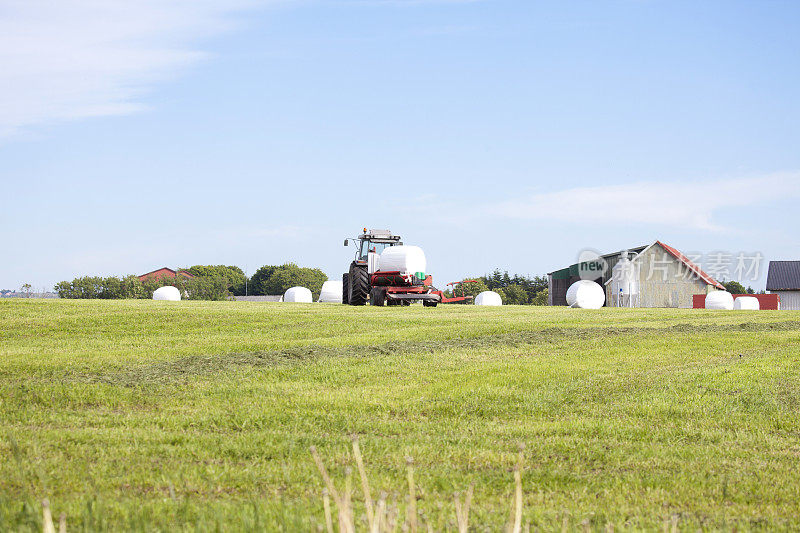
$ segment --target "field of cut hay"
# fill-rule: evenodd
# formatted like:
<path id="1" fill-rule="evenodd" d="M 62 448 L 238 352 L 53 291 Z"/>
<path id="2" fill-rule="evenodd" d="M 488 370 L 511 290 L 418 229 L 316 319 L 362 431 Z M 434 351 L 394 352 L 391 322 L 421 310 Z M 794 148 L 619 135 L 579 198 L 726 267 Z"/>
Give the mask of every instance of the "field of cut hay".
<path id="1" fill-rule="evenodd" d="M 326 509 L 333 529 L 372 531 L 555 530 L 698 530 L 798 530 L 800 519 L 800 313 L 606 309 L 595 311 L 529 307 L 352 308 L 325 304 L 259 304 L 247 302 L 56 301 L 8 299 L 0 301 L 0 531 L 42 531 L 42 498 L 48 498 L 56 523 L 63 512 L 68 531 L 326 531 Z"/>

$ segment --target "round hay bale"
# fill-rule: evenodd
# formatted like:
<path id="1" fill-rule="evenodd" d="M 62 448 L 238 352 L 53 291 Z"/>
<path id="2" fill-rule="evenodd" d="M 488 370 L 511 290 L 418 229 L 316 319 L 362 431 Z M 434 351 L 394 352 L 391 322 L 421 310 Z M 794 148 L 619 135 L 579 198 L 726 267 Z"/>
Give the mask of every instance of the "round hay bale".
<path id="1" fill-rule="evenodd" d="M 181 296 L 180 291 L 176 287 L 170 286 L 164 286 L 155 290 L 152 297 L 153 300 L 168 301 L 181 301 Z"/>
<path id="2" fill-rule="evenodd" d="M 732 295 L 725 291 L 717 290 L 707 294 L 705 300 L 705 308 L 715 310 L 734 310 L 734 300 Z"/>
<path id="3" fill-rule="evenodd" d="M 405 245 L 400 245 L 396 246 L 391 246 L 383 250 L 379 257 L 378 266 L 378 271 L 398 271 L 405 274 L 409 274 L 426 273 L 426 258 L 423 250 L 419 246 Z"/>
<path id="4" fill-rule="evenodd" d="M 750 296 L 743 296 L 734 299 L 734 310 L 760 310 L 760 304 L 758 299 L 754 297 Z"/>
<path id="5" fill-rule="evenodd" d="M 318 302 L 337 303 L 342 303 L 343 289 L 343 282 L 340 280 L 331 280 L 323 282 Z"/>
<path id="6" fill-rule="evenodd" d="M 313 303 L 313 299 L 311 291 L 307 288 L 297 286 L 299 287 L 292 287 L 286 291 L 283 297 L 283 302 L 309 303 Z"/>
<path id="7" fill-rule="evenodd" d="M 502 306 L 502 300 L 499 294 L 495 292 L 491 291 L 483 291 L 477 295 L 474 301 L 475 305 L 486 306 Z"/>
<path id="8" fill-rule="evenodd" d="M 605 304 L 605 292 L 601 286 L 594 281 L 586 280 L 579 280 L 571 285 L 567 291 L 566 298 L 568 306 L 575 308 L 592 309 L 600 309 Z"/>

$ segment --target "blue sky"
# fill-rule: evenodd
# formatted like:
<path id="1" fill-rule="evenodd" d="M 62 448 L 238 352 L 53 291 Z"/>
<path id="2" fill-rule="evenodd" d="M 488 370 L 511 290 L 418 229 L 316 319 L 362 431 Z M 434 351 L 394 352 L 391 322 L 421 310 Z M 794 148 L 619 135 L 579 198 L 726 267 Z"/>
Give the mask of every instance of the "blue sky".
<path id="1" fill-rule="evenodd" d="M 800 5 L 796 2 L 689 2 L 642 0 L 604 2 L 338 0 L 110 2 L 11 0 L 0 11 L 0 178 L 2 185 L 0 288 L 45 287 L 76 276 L 142 273 L 165 265 L 236 264 L 253 272 L 258 266 L 293 261 L 340 277 L 352 254 L 341 242 L 364 226 L 390 229 L 425 249 L 431 273 L 440 284 L 498 267 L 525 274 L 542 274 L 569 264 L 583 247 L 608 252 L 660 239 L 688 253 L 761 252 L 766 259 L 800 259 L 800 127 Z M 763 276 L 749 284 L 763 289 Z"/>

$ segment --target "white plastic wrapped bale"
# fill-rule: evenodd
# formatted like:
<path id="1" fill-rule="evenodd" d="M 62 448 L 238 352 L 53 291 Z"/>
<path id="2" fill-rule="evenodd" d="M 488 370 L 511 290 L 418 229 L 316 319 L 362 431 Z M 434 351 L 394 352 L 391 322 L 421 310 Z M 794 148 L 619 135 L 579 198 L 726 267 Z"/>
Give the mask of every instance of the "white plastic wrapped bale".
<path id="1" fill-rule="evenodd" d="M 566 300 L 569 307 L 587 309 L 598 309 L 602 308 L 605 302 L 605 292 L 601 286 L 595 282 L 590 280 L 580 280 L 569 286 L 566 295 Z"/>
<path id="2" fill-rule="evenodd" d="M 293 287 L 287 290 L 284 295 L 283 300 L 284 302 L 307 303 L 312 303 L 313 299 L 311 291 L 307 288 L 297 286 L 299 287 Z"/>
<path id="3" fill-rule="evenodd" d="M 420 247 L 408 245 L 388 246 L 380 255 L 378 266 L 378 271 L 398 271 L 405 274 L 415 274 L 420 273 L 425 274 L 427 265 L 425 255 L 423 251 Z"/>
<path id="4" fill-rule="evenodd" d="M 734 310 L 734 300 L 732 295 L 726 291 L 716 290 L 707 294 L 705 300 L 705 308 L 715 310 Z"/>
<path id="5" fill-rule="evenodd" d="M 332 303 L 342 303 L 343 288 L 342 281 L 330 280 L 324 282 L 322 286 L 320 296 L 318 300 L 319 302 Z"/>
<path id="6" fill-rule="evenodd" d="M 474 301 L 474 305 L 485 306 L 502 306 L 502 300 L 499 294 L 495 292 L 491 291 L 483 291 L 477 295 Z"/>
<path id="7" fill-rule="evenodd" d="M 742 296 L 734 299 L 734 310 L 760 310 L 760 304 L 758 299 L 754 297 L 750 296 Z"/>
<path id="8" fill-rule="evenodd" d="M 176 287 L 170 286 L 164 286 L 155 290 L 152 297 L 153 300 L 170 301 L 181 301 L 181 296 L 180 291 Z"/>

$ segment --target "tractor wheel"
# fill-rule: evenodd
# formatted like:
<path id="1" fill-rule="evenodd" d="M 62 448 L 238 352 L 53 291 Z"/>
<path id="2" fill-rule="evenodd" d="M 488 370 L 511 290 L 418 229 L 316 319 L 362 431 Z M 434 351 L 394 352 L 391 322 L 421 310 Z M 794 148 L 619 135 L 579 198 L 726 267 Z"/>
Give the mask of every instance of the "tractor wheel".
<path id="1" fill-rule="evenodd" d="M 423 306 L 428 307 L 436 307 L 438 303 L 438 302 L 433 301 L 429 301 L 425 300 L 424 302 L 423 300 Z"/>
<path id="2" fill-rule="evenodd" d="M 370 292 L 370 306 L 384 306 L 386 301 L 386 289 L 379 287 L 373 287 Z"/>
<path id="3" fill-rule="evenodd" d="M 342 303 L 346 305 L 349 304 L 349 274 L 342 274 L 342 289 L 343 287 L 342 296 Z"/>
<path id="4" fill-rule="evenodd" d="M 349 278 L 349 291 L 348 304 L 356 306 L 361 306 L 366 304 L 370 294 L 369 275 L 365 266 L 364 267 L 352 264 L 350 269 Z"/>

